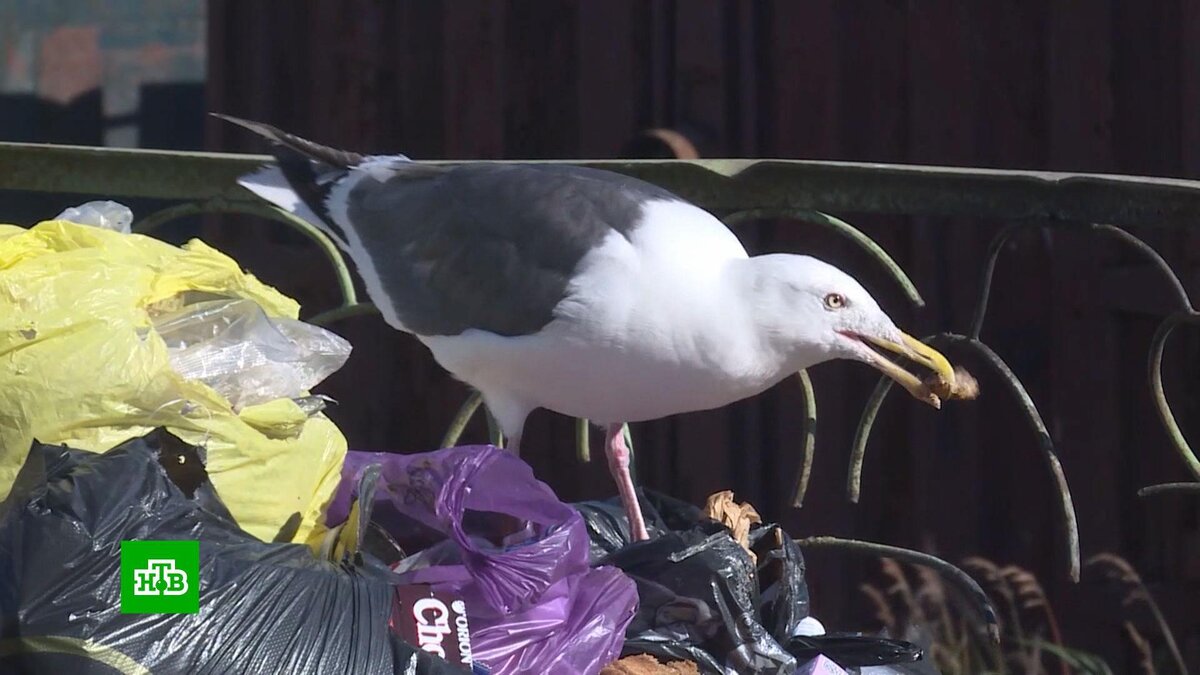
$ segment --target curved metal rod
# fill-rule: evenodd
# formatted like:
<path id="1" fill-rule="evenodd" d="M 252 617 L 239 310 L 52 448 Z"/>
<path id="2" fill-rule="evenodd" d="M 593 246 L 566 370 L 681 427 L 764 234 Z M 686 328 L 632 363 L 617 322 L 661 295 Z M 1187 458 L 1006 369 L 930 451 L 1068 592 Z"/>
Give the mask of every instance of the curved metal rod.
<path id="1" fill-rule="evenodd" d="M 182 217 L 210 213 L 239 213 L 258 216 L 284 223 L 303 233 L 318 245 L 334 267 L 335 274 L 343 301 L 343 307 L 356 305 L 358 301 L 351 273 L 341 252 L 329 237 L 307 221 L 272 205 L 255 202 L 231 202 L 218 198 L 202 202 L 193 202 L 165 208 L 139 220 L 133 228 L 134 232 L 143 233 L 148 232 L 170 221 Z"/>
<path id="2" fill-rule="evenodd" d="M 905 562 L 930 568 L 938 572 L 960 590 L 978 612 L 985 625 L 990 640 L 995 644 L 999 643 L 1000 635 L 996 611 L 989 598 L 975 579 L 958 567 L 942 559 L 930 554 L 894 546 L 859 540 L 827 536 L 817 536 L 794 540 L 802 548 L 835 548 L 854 553 L 901 560 Z"/>
<path id="3" fill-rule="evenodd" d="M 1200 324 L 1200 314 L 1188 310 L 1170 315 L 1161 323 L 1152 340 L 1151 349 L 1148 367 L 1152 393 L 1161 420 L 1166 428 L 1177 451 L 1195 478 L 1200 479 L 1200 463 L 1183 434 L 1170 407 L 1164 390 L 1161 366 L 1166 341 L 1171 331 L 1181 323 Z"/>
<path id="4" fill-rule="evenodd" d="M 1166 397 L 1162 382 L 1161 363 L 1166 339 L 1175 326 L 1182 322 L 1199 323 L 1188 293 L 1180 278 L 1161 255 L 1142 239 L 1117 226 L 1101 223 L 1094 223 L 1089 226 L 1094 231 L 1111 235 L 1134 248 L 1150 261 L 1167 281 L 1183 310 L 1166 318 L 1154 336 L 1149 362 L 1149 375 L 1152 393 L 1160 417 L 1177 451 L 1194 476 L 1200 480 L 1200 464 L 1178 425 Z M 980 296 L 968 335 L 977 341 L 980 336 L 987 308 L 995 265 L 1002 247 L 1017 230 L 1032 227 L 1032 223 L 1016 223 L 1005 228 L 991 241 L 983 274 Z M 861 471 L 861 456 L 866 447 L 860 447 L 857 438 L 852 459 L 852 501 L 857 499 L 857 491 L 853 471 L 855 457 Z M 1143 496 L 1156 494 L 1165 490 L 1147 488 L 1138 492 Z M 874 415 L 865 411 L 863 420 L 869 424 L 873 423 Z M 886 394 L 886 389 L 881 392 L 877 389 L 876 393 L 881 397 Z"/>
<path id="5" fill-rule="evenodd" d="M 1169 405 L 1163 384 L 1161 368 L 1164 349 L 1167 338 L 1173 328 L 1181 322 L 1198 323 L 1188 292 L 1179 277 L 1161 255 L 1143 240 L 1121 228 L 1106 224 L 1091 224 L 1094 230 L 1110 234 L 1132 246 L 1149 259 L 1167 280 L 1183 310 L 1166 318 L 1157 330 L 1152 342 L 1148 367 L 1152 395 L 1160 417 L 1176 450 L 1194 476 L 1200 480 L 1200 464 L 1181 430 Z M 1179 491 L 1178 487 L 1153 486 L 1139 490 L 1139 496 L 1148 496 L 1167 491 Z"/>
<path id="6" fill-rule="evenodd" d="M 861 477 L 868 441 L 879 411 L 894 382 L 891 378 L 883 376 L 872 393 L 865 406 L 852 443 L 847 482 L 847 491 L 849 500 L 853 503 L 858 503 L 861 490 Z"/>
<path id="7" fill-rule="evenodd" d="M 1080 557 L 1077 519 L 1071 494 L 1060 462 L 1055 452 L 1053 443 L 1039 411 L 1021 382 L 1002 359 L 982 341 L 967 336 L 943 333 L 925 338 L 924 342 L 932 345 L 939 343 L 951 345 L 964 344 L 972 348 L 981 355 L 1005 383 L 1010 392 L 1016 397 L 1038 437 L 1040 446 L 1058 489 L 1066 533 L 1069 562 L 1069 572 L 1072 580 L 1078 583 L 1080 571 Z M 857 500 L 866 445 L 877 414 L 890 388 L 890 381 L 885 376 L 866 405 L 853 445 L 848 487 L 853 502 Z"/>
<path id="8" fill-rule="evenodd" d="M 503 433 L 497 421 L 488 409 L 486 405 L 483 406 L 487 422 L 489 443 L 498 448 L 504 448 L 507 444 Z"/>
<path id="9" fill-rule="evenodd" d="M 1010 392 L 1018 399 L 1037 434 L 1040 445 L 1059 492 L 1061 509 L 1067 536 L 1067 551 L 1069 558 L 1069 572 L 1072 580 L 1077 583 L 1080 579 L 1080 549 L 1077 519 L 1072 498 L 1061 463 L 1055 451 L 1052 439 L 1036 406 L 1023 385 L 1003 360 L 983 342 L 964 336 L 948 335 L 944 338 L 951 343 L 966 343 L 984 357 L 1007 385 Z"/>
<path id="10" fill-rule="evenodd" d="M 798 372 L 805 408 L 805 415 L 803 453 L 802 464 L 793 490 L 792 503 L 793 508 L 802 508 L 804 499 L 806 495 L 811 475 L 815 452 L 815 442 L 817 418 L 817 412 L 814 388 L 807 370 L 802 369 Z"/>
<path id="11" fill-rule="evenodd" d="M 1182 308 L 1189 311 L 1194 310 L 1189 295 L 1180 279 L 1163 257 L 1153 248 L 1142 239 L 1117 226 L 1100 223 L 1093 223 L 1090 227 L 1094 230 L 1113 235 L 1121 241 L 1132 246 L 1149 259 L 1167 280 L 1175 294 Z"/>
<path id="12" fill-rule="evenodd" d="M 1157 484 L 1142 488 L 1138 491 L 1138 495 L 1143 497 L 1152 496 L 1174 492 L 1200 492 L 1200 482 L 1177 482 L 1173 483 Z"/>
<path id="13" fill-rule="evenodd" d="M 976 339 L 980 337 L 988 305 L 994 272 L 1000 252 L 1009 239 L 1019 230 L 1037 227 L 1059 227 L 1065 223 L 1054 223 L 1042 224 L 1022 222 L 1012 224 L 1004 228 L 990 242 L 985 265 L 983 269 L 981 288 L 968 335 Z M 1140 238 L 1119 227 L 1101 223 L 1094 223 L 1089 226 L 1092 230 L 1112 235 L 1121 241 L 1132 246 L 1150 260 L 1167 280 L 1182 307 L 1191 311 L 1192 305 L 1188 295 L 1180 279 L 1157 251 Z"/>
<path id="14" fill-rule="evenodd" d="M 359 302 L 354 304 L 346 305 L 322 312 L 308 319 L 308 323 L 320 326 L 326 326 L 331 323 L 356 316 L 378 313 L 378 309 L 374 304 L 367 302 Z"/>
<path id="15" fill-rule="evenodd" d="M 590 437 L 589 420 L 585 418 L 575 418 L 575 435 L 577 454 L 578 459 L 582 463 L 588 463 L 591 461 L 590 448 Z"/>
<path id="16" fill-rule="evenodd" d="M 989 244 L 986 261 L 982 274 L 980 293 L 975 309 L 968 333 L 971 338 L 978 339 L 981 334 L 989 302 L 994 273 L 998 258 L 1004 246 L 1017 231 L 1037 226 L 1035 223 L 1022 223 L 1011 224 L 1002 229 L 992 240 Z"/>
<path id="17" fill-rule="evenodd" d="M 911 302 L 918 307 L 923 307 L 925 302 L 909 277 L 887 252 L 863 232 L 845 221 L 820 212 L 804 209 L 772 208 L 762 208 L 739 211 L 728 215 L 724 219 L 727 224 L 732 225 L 746 221 L 770 218 L 789 218 L 825 226 L 848 238 L 869 254 L 886 269 L 899 284 Z"/>
<path id="18" fill-rule="evenodd" d="M 440 447 L 447 448 L 455 446 L 458 442 L 464 430 L 482 403 L 482 397 L 479 392 L 473 390 L 457 412 L 442 440 Z"/>

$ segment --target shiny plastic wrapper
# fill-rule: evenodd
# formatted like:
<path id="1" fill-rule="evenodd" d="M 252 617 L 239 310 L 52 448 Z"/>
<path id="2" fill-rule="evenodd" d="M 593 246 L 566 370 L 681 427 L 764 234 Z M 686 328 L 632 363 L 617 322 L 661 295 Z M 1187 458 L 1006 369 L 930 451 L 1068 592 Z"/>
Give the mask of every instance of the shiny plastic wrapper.
<path id="1" fill-rule="evenodd" d="M 473 658 L 497 675 L 523 673 L 594 674 L 619 655 L 626 626 L 633 617 L 637 599 L 634 583 L 613 566 L 590 567 L 587 529 L 577 511 L 559 501 L 549 487 L 535 479 L 529 467 L 511 453 L 489 446 L 467 446 L 414 455 L 348 452 L 343 470 L 344 479 L 329 510 L 328 523 L 346 520 L 362 473 L 376 466 L 380 474 L 374 497 L 372 519 L 407 555 L 394 566 L 403 583 L 424 584 L 460 595 L 469 609 Z"/>
<path id="2" fill-rule="evenodd" d="M 940 675 L 940 671 L 926 657 L 926 651 L 910 642 L 854 633 L 793 637 L 787 646 L 788 650 L 807 664 L 799 670 L 801 674 L 810 672 L 819 673 L 826 671 L 813 668 L 813 662 L 825 658 L 849 675 Z"/>
<path id="3" fill-rule="evenodd" d="M 6 495 L 34 439 L 99 453 L 162 426 L 190 444 L 205 446 L 207 470 L 238 525 L 261 540 L 306 541 L 322 536 L 322 510 L 335 489 L 347 443 L 335 425 L 321 414 L 312 415 L 288 397 L 235 409 L 230 400 L 204 382 L 181 375 L 172 365 L 172 351 L 155 329 L 154 319 L 182 309 L 194 295 L 252 301 L 272 319 L 296 320 L 299 310 L 297 303 L 243 271 L 235 261 L 195 239 L 180 248 L 152 238 L 58 220 L 40 223 L 29 229 L 0 224 L 0 355 L 0 483 L 0 498 Z"/>
<path id="4" fill-rule="evenodd" d="M 7 500 L 0 507 L 0 659 L 0 672 L 99 675 L 152 673 L 286 673 L 298 675 L 334 673 L 444 675 L 465 672 L 402 641 L 388 627 L 396 587 L 386 567 L 368 560 L 353 569 L 320 561 L 303 545 L 261 543 L 233 524 L 199 464 L 197 451 L 164 432 L 156 431 L 100 454 L 35 443 Z M 121 542 L 129 540 L 199 540 L 199 613 L 135 614 L 121 612 Z"/>
<path id="5" fill-rule="evenodd" d="M 64 209 L 55 219 L 88 225 L 127 234 L 131 232 L 133 217 L 131 209 L 120 203 L 110 200 L 97 200 Z"/>
<path id="6" fill-rule="evenodd" d="M 319 327 L 283 317 L 271 318 L 254 301 L 242 299 L 215 299 L 188 304 L 176 311 L 154 317 L 154 329 L 167 345 L 171 367 L 185 379 L 201 381 L 228 399 L 235 409 L 283 398 L 297 398 L 344 365 L 351 352 L 351 345 L 341 337 Z"/>

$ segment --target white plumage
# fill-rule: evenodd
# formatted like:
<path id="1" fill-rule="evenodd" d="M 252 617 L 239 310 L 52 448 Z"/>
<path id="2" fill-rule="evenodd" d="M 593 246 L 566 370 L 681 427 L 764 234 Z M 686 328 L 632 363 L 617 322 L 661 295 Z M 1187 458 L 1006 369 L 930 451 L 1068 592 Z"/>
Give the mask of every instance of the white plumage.
<path id="1" fill-rule="evenodd" d="M 882 356 L 873 346 L 900 353 L 952 382 L 955 373 L 941 355 L 900 331 L 859 283 L 833 266 L 806 256 L 780 254 L 750 257 L 733 233 L 709 213 L 653 186 L 607 172 L 528 165 L 468 165 L 460 169 L 429 167 L 401 157 L 365 157 L 318 146 L 265 125 L 235 120 L 274 141 L 279 162 L 239 181 L 249 190 L 323 229 L 348 253 L 389 325 L 416 335 L 445 369 L 479 390 L 506 435 L 518 446 L 527 414 L 539 407 L 601 423 L 607 428 L 606 452 L 636 539 L 647 536 L 628 471 L 628 454 L 619 430 L 621 424 L 721 406 L 759 393 L 796 371 L 832 359 L 855 359 L 878 367 L 925 401 L 937 402 L 914 376 Z"/>

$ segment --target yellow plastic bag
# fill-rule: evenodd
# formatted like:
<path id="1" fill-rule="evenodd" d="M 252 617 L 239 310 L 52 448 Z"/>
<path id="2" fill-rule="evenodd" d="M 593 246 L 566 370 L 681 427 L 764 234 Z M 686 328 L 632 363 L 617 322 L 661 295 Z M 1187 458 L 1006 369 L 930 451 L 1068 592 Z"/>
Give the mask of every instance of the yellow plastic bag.
<path id="1" fill-rule="evenodd" d="M 203 383 L 183 379 L 170 367 L 166 345 L 152 328 L 151 312 L 190 290 L 256 301 L 269 316 L 297 318 L 299 304 L 242 271 L 235 261 L 195 239 L 181 248 L 150 238 L 57 220 L 43 222 L 30 229 L 0 224 L 0 499 L 7 495 L 34 439 L 100 452 L 161 425 L 186 442 L 207 447 L 207 469 L 220 496 L 243 529 L 264 540 L 316 541 L 324 532 L 320 514 L 337 486 L 347 441 L 333 423 L 320 414 L 309 418 L 291 399 L 281 399 L 235 411 L 229 401 Z"/>

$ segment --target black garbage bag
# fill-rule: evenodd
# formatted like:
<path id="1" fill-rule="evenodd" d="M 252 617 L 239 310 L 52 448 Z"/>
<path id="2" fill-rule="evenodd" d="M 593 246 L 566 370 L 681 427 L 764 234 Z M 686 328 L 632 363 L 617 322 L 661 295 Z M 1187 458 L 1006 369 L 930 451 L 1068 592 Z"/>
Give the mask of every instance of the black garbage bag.
<path id="1" fill-rule="evenodd" d="M 262 543 L 236 527 L 201 470 L 196 453 L 164 432 L 158 431 L 100 454 L 35 443 L 0 512 L 0 673 L 69 673 L 85 675 L 119 673 L 403 673 L 413 675 L 448 675 L 466 672 L 404 642 L 389 630 L 396 588 L 387 582 L 383 565 L 338 566 L 318 560 L 302 545 Z M 134 614 L 121 612 L 121 542 L 131 540 L 199 540 L 199 609 L 191 614 Z"/>
<path id="2" fill-rule="evenodd" d="M 700 508 L 659 493 L 646 490 L 640 497 L 651 540 L 632 544 L 625 512 L 617 500 L 577 503 L 589 530 L 592 562 L 618 566 L 637 582 L 640 608 L 626 633 L 623 655 L 649 653 L 664 660 L 685 659 L 695 662 L 703 672 L 716 675 L 755 673 L 789 675 L 821 653 L 855 673 L 937 673 L 922 661 L 922 648 L 907 642 L 853 634 L 806 637 L 797 635 L 800 622 L 810 613 L 803 556 L 797 544 L 776 524 L 753 525 L 748 536 L 757 564 L 722 525 L 706 517 Z"/>
<path id="3" fill-rule="evenodd" d="M 940 675 L 934 664 L 926 662 L 923 648 L 910 642 L 856 633 L 845 633 L 816 636 L 795 636 L 788 641 L 787 650 L 794 655 L 804 664 L 822 655 L 831 660 L 852 675 Z"/>
<path id="4" fill-rule="evenodd" d="M 804 559 L 797 545 L 776 525 L 753 526 L 749 538 L 758 560 L 756 565 L 723 525 L 705 517 L 697 507 L 648 490 L 641 497 L 652 539 L 631 544 L 627 522 L 621 507 L 615 500 L 575 504 L 588 524 L 593 562 L 614 565 L 636 580 L 639 594 L 639 610 L 627 631 L 624 655 L 647 653 L 669 660 L 684 659 L 696 662 L 703 672 L 719 674 L 756 673 L 785 675 L 794 671 L 798 660 L 783 647 L 808 612 L 808 593 L 804 578 Z"/>

